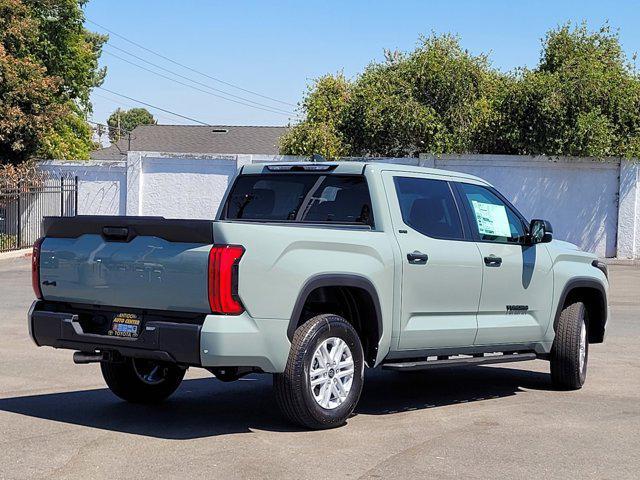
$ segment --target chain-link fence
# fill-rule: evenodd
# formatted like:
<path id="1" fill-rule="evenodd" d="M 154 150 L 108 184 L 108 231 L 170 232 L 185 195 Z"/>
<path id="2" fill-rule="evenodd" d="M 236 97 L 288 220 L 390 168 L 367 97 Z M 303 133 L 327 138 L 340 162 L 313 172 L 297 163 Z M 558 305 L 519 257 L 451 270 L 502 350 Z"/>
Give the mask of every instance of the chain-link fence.
<path id="1" fill-rule="evenodd" d="M 74 176 L 55 177 L 43 173 L 34 178 L 26 180 L 6 179 L 0 178 L 0 252 L 30 247 L 41 234 L 41 224 L 44 216 L 73 216 L 77 214 L 78 192 L 78 178 Z"/>

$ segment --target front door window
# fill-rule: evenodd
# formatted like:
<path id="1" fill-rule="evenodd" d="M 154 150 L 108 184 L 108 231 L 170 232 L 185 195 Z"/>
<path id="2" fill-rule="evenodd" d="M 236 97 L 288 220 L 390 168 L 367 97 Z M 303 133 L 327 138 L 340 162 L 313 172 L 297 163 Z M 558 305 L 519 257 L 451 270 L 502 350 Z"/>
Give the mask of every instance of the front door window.
<path id="1" fill-rule="evenodd" d="M 479 185 L 461 183 L 460 186 L 464 197 L 468 203 L 473 216 L 474 223 L 473 227 L 479 236 L 480 240 L 484 242 L 507 243 L 520 243 L 526 232 L 523 222 L 517 214 L 496 195 L 487 188 Z"/>

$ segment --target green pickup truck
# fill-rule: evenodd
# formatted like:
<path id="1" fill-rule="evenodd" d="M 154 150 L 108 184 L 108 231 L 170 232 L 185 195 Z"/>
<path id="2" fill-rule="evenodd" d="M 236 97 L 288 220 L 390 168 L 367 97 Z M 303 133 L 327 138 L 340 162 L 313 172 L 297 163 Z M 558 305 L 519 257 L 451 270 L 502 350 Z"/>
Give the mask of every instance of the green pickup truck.
<path id="1" fill-rule="evenodd" d="M 552 239 L 551 225 L 543 220 L 528 221 L 497 190 L 479 178 L 455 172 L 381 163 L 323 162 L 243 166 L 229 187 L 215 220 L 176 220 L 153 217 L 82 216 L 44 219 L 45 236 L 33 246 L 33 287 L 37 297 L 28 314 L 29 332 L 37 345 L 75 350 L 75 363 L 99 362 L 108 387 L 118 396 L 131 402 L 158 402 L 175 392 L 189 367 L 204 367 L 224 382 L 255 372 L 273 374 L 276 399 L 287 419 L 311 429 L 341 426 L 354 410 L 362 390 L 365 367 L 409 371 L 440 367 L 543 359 L 550 361 L 552 383 L 560 389 L 579 389 L 585 382 L 589 345 L 603 342 L 608 313 L 606 264 L 568 243 Z"/>

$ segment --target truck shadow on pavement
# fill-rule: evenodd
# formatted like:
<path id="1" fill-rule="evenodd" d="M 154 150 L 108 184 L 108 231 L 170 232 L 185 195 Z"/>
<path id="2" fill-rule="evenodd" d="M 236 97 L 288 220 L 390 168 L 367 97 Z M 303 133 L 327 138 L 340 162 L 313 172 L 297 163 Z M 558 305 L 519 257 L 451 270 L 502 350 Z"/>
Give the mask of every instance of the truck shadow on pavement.
<path id="1" fill-rule="evenodd" d="M 286 422 L 279 413 L 271 390 L 271 378 L 267 375 L 253 375 L 232 383 L 223 383 L 212 378 L 186 380 L 175 394 L 165 403 L 151 406 L 128 404 L 118 399 L 107 389 L 77 391 L 0 399 L 0 410 L 27 416 L 88 427 L 166 439 L 191 439 L 261 430 L 285 432 L 301 431 Z M 503 398 L 521 393 L 526 394 L 524 389 L 547 390 L 551 388 L 549 374 L 509 368 L 483 367 L 437 369 L 429 372 L 398 373 L 375 370 L 367 372 L 364 389 L 355 415 L 390 415 L 400 412 L 425 409 L 470 402 Z"/>

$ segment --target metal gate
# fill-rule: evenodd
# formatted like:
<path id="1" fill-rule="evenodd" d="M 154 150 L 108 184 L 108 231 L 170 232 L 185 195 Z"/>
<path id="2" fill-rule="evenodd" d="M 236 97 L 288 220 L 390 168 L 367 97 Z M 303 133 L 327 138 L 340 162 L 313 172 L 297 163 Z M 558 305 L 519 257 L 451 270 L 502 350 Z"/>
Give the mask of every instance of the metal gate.
<path id="1" fill-rule="evenodd" d="M 78 196 L 78 178 L 74 176 L 65 176 L 55 177 L 44 174 L 40 178 L 28 180 L 10 181 L 0 179 L 0 252 L 30 247 L 42 234 L 41 227 L 43 216 L 73 216 L 77 214 Z"/>

